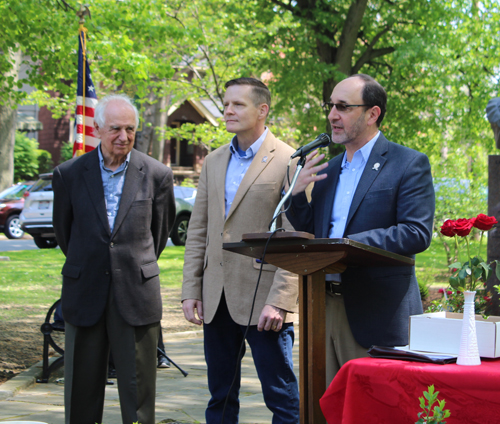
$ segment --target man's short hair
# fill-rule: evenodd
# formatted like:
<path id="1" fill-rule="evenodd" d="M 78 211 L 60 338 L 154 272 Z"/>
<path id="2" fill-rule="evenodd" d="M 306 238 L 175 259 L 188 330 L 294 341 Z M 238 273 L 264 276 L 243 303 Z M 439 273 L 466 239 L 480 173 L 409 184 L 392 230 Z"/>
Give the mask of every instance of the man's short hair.
<path id="1" fill-rule="evenodd" d="M 130 97 L 125 94 L 112 94 L 106 96 L 99 100 L 94 112 L 94 120 L 100 128 L 104 127 L 105 123 L 105 116 L 104 116 L 107 105 L 112 101 L 118 100 L 123 101 L 129 105 L 134 111 L 136 119 L 136 130 L 139 124 L 139 114 L 138 110 L 130 98 Z"/>
<path id="2" fill-rule="evenodd" d="M 271 94 L 267 86 L 261 81 L 257 79 L 253 78 L 245 77 L 234 79 L 226 82 L 225 87 L 226 89 L 231 86 L 238 85 L 248 85 L 252 87 L 251 96 L 253 102 L 255 106 L 259 106 L 261 104 L 267 104 L 270 110 L 271 104 Z"/>
<path id="3" fill-rule="evenodd" d="M 362 99 L 363 103 L 370 106 L 370 107 L 377 106 L 380 108 L 381 112 L 378 118 L 376 123 L 377 127 L 379 127 L 385 115 L 386 111 L 387 99 L 387 95 L 385 90 L 375 79 L 368 75 L 364 74 L 355 74 L 348 77 L 348 78 L 352 78 L 356 77 L 362 79 L 364 83 L 364 86 L 362 92 Z"/>

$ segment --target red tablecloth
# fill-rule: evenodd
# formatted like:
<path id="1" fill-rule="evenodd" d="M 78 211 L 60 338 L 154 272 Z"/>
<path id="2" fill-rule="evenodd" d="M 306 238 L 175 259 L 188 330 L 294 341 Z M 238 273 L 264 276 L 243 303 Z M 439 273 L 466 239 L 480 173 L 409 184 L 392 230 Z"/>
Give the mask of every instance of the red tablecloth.
<path id="1" fill-rule="evenodd" d="M 500 424 L 500 359 L 483 359 L 480 366 L 439 365 L 386 359 L 363 358 L 350 361 L 343 366 L 321 399 L 320 404 L 328 424 L 400 424 L 414 424 L 418 419 L 417 413 L 421 411 L 418 398 L 423 396 L 423 391 L 433 384 L 439 393 L 438 399 L 446 401 L 445 409 L 450 409 L 451 417 L 446 420 L 448 424 Z"/>

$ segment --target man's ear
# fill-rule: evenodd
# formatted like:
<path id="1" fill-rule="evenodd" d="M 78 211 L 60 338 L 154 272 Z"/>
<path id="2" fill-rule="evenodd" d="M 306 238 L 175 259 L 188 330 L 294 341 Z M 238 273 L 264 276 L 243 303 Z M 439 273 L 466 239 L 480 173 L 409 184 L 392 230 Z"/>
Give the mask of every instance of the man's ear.
<path id="1" fill-rule="evenodd" d="M 369 111 L 369 116 L 367 124 L 370 125 L 375 125 L 381 113 L 381 110 L 379 106 L 373 106 Z"/>
<path id="2" fill-rule="evenodd" d="M 266 119 L 269 112 L 269 105 L 265 104 L 267 103 L 262 103 L 259 107 L 259 118 L 261 118 Z"/>

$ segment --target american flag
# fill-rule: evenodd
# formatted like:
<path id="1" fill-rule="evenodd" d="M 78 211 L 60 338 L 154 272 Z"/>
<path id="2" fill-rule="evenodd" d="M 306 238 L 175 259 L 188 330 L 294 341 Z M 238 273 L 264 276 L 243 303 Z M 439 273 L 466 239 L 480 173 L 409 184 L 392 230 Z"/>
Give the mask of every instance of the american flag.
<path id="1" fill-rule="evenodd" d="M 75 124 L 76 130 L 76 138 L 73 147 L 73 156 L 79 156 L 92 150 L 98 145 L 100 140 L 94 136 L 94 111 L 98 100 L 96 94 L 94 85 L 92 81 L 89 65 L 86 56 L 86 28 L 80 28 L 79 35 L 78 81 L 77 92 L 76 120 Z"/>

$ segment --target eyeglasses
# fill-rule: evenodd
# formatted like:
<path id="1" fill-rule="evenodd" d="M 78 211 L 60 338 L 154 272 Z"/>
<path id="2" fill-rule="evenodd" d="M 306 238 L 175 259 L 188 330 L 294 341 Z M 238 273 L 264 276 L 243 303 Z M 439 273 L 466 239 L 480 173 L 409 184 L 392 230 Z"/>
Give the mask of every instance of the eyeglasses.
<path id="1" fill-rule="evenodd" d="M 322 106 L 324 111 L 329 113 L 333 108 L 335 105 L 335 107 L 339 113 L 345 112 L 349 109 L 347 108 L 360 107 L 370 107 L 372 106 L 361 104 L 363 105 L 352 105 L 340 103 L 324 102 Z"/>

